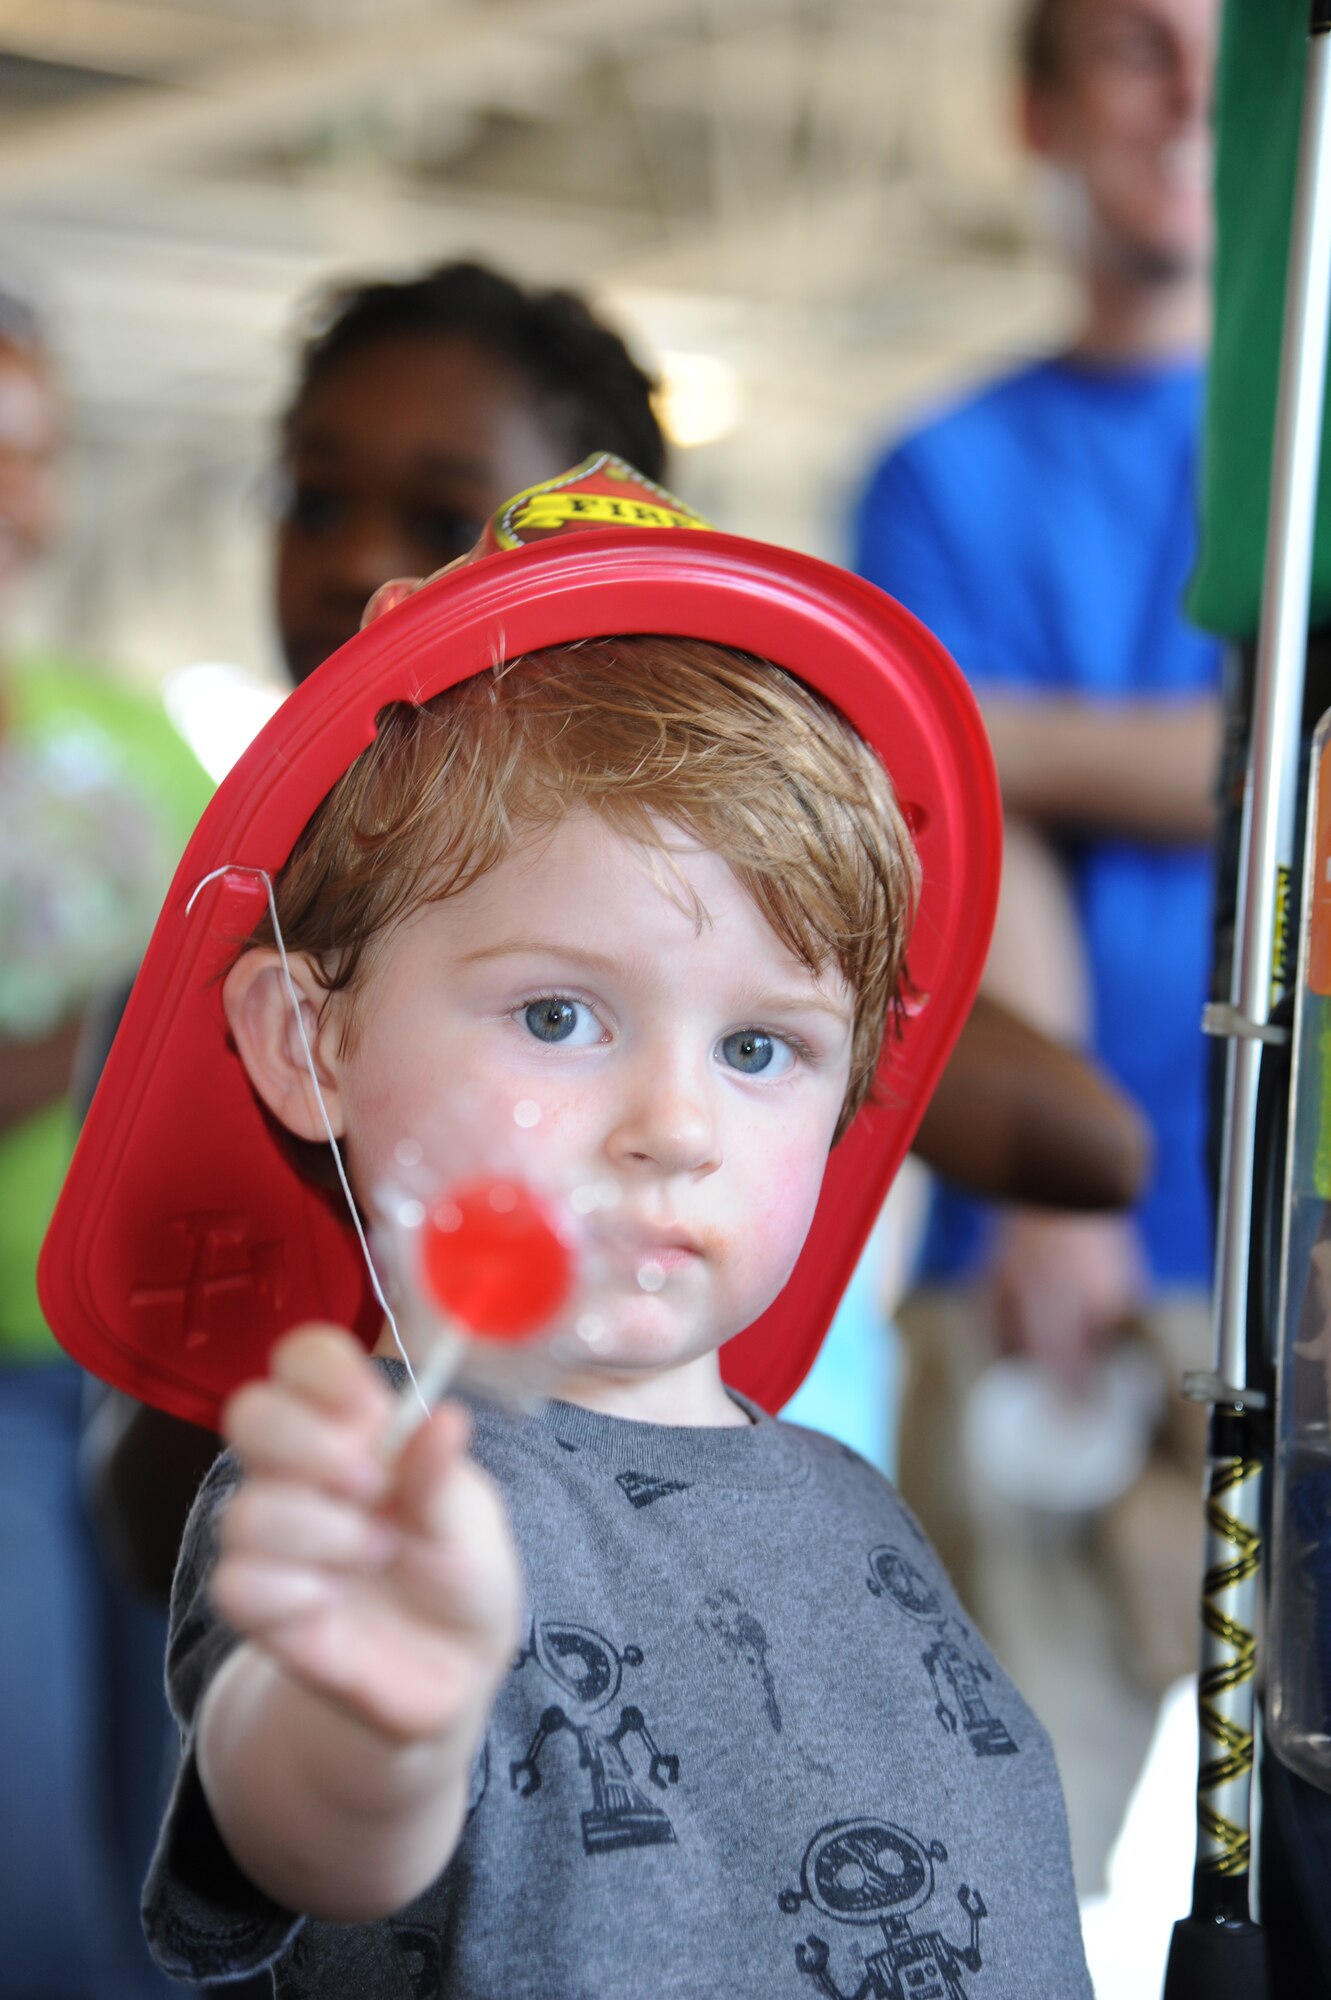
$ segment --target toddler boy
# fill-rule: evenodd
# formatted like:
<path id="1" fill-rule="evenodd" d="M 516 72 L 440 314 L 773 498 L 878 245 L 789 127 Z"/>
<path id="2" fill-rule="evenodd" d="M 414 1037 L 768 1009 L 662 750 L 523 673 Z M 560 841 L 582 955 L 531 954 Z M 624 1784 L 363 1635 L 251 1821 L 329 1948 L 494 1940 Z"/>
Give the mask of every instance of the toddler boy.
<path id="1" fill-rule="evenodd" d="M 831 1440 L 776 1423 L 722 1380 L 722 1345 L 758 1333 L 768 1367 L 807 1365 L 826 1320 L 822 1261 L 837 1282 L 856 1246 L 840 1209 L 875 1206 L 979 974 L 990 896 L 978 882 L 973 932 L 922 994 L 904 978 L 918 873 L 912 837 L 878 752 L 908 765 L 912 706 L 940 703 L 957 773 L 993 794 L 963 694 L 911 623 L 852 578 L 708 534 L 622 467 L 595 463 L 506 509 L 489 564 L 439 583 L 360 642 L 362 708 L 453 593 L 511 589 L 506 621 L 545 619 L 547 642 L 516 647 L 492 618 L 492 658 L 420 704 L 369 705 L 377 731 L 316 807 L 274 883 L 273 912 L 230 957 L 217 991 L 275 1171 L 306 1175 L 331 1131 L 362 1209 L 411 1143 L 463 1178 L 518 1121 L 532 1178 L 612 1182 L 619 1200 L 593 1315 L 550 1403 L 535 1417 L 451 1404 L 394 1449 L 395 1371 L 333 1325 L 306 1325 L 273 1346 L 268 1373 L 226 1403 L 229 1445 L 196 1503 L 177 1576 L 168 1676 L 187 1751 L 144 1902 L 149 1938 L 166 1970 L 200 1981 L 271 1967 L 277 1995 L 547 1995 L 1088 1996 L 1061 1798 L 1048 1741 L 962 1614 L 943 1572 L 888 1483 Z M 885 1026 L 923 1001 L 935 1040 L 921 1073 L 880 1068 Z M 953 821 L 953 863 L 970 806 L 956 783 L 908 815 Z M 516 538 L 600 523 L 556 553 L 503 552 Z M 874 624 L 897 677 L 891 701 L 869 688 Z M 823 1184 L 838 1141 L 867 1182 Z M 288 1306 L 271 1257 L 268 1308 Z"/>

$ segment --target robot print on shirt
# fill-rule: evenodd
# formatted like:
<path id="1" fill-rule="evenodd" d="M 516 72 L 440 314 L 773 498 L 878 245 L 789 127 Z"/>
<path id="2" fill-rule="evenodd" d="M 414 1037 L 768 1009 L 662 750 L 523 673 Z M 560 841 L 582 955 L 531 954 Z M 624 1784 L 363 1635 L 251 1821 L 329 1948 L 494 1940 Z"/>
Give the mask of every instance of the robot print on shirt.
<path id="1" fill-rule="evenodd" d="M 392 1917 L 375 1931 L 340 1932 L 355 1939 L 351 1947 L 364 1989 L 390 2000 L 443 2000 L 446 1992 L 443 1941 L 434 1926 L 405 1917 Z M 341 1959 L 343 1948 L 336 1934 L 321 1925 L 303 1928 L 272 1972 L 274 2000 L 316 2000 L 326 1989 L 331 1960 Z"/>
<path id="2" fill-rule="evenodd" d="M 516 1671 L 532 1660 L 563 1698 L 544 1709 L 524 1757 L 510 1764 L 511 1787 L 528 1799 L 542 1786 L 540 1759 L 550 1737 L 568 1731 L 577 1745 L 578 1769 L 590 1773 L 592 1805 L 582 1813 L 582 1842 L 588 1856 L 623 1848 L 675 1842 L 676 1836 L 668 1815 L 639 1786 L 624 1750 L 626 1739 L 636 1736 L 649 1758 L 647 1778 L 661 1792 L 679 1781 L 679 1758 L 659 1750 L 640 1708 L 624 1704 L 612 1730 L 607 1713 L 619 1693 L 624 1668 L 641 1666 L 644 1655 L 635 1645 L 618 1652 L 612 1642 L 589 1627 L 551 1619 L 534 1623 L 528 1647 L 518 1656 Z"/>
<path id="3" fill-rule="evenodd" d="M 949 1613 L 938 1590 L 895 1545 L 880 1545 L 870 1552 L 867 1588 L 877 1598 L 887 1597 L 906 1615 L 932 1628 L 933 1641 L 921 1655 L 934 1692 L 936 1718 L 951 1735 L 964 1733 L 976 1757 L 1015 1754 L 1019 1747 L 1000 1718 L 990 1712 L 982 1684 L 993 1680 L 989 1671 L 971 1650 L 973 1643 L 964 1622 Z"/>
<path id="4" fill-rule="evenodd" d="M 956 1898 L 969 1921 L 969 1941 L 956 1946 L 939 1931 L 916 1928 L 907 1919 L 931 1900 L 935 1887 L 934 1863 L 947 1861 L 947 1850 L 937 1839 L 926 1843 L 901 1828 L 867 1816 L 822 1826 L 811 1842 L 802 1861 L 800 1889 L 783 1891 L 778 1900 L 783 1911 L 795 1914 L 805 1903 L 842 1926 L 881 1928 L 884 1946 L 862 1954 L 863 1976 L 852 1993 L 844 1993 L 830 1970 L 832 1952 L 826 1940 L 813 1932 L 794 1949 L 797 1968 L 830 2000 L 967 2000 L 961 1974 L 980 1972 L 979 1925 L 988 1912 L 982 1895 L 961 1883 Z"/>
<path id="5" fill-rule="evenodd" d="M 440 2000 L 444 1992 L 444 1974 L 442 1945 L 438 1933 L 432 1928 L 396 1918 L 390 1920 L 388 1927 L 397 1966 L 405 1982 L 404 1991 L 410 1995 L 410 2000 Z"/>

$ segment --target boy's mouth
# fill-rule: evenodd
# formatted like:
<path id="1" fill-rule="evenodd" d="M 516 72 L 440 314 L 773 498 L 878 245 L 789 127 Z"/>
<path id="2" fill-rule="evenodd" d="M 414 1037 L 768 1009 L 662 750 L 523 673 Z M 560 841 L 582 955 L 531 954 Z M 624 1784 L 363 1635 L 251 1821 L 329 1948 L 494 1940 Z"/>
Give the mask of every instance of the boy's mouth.
<path id="1" fill-rule="evenodd" d="M 653 1271 L 665 1276 L 688 1267 L 705 1255 L 702 1246 L 687 1230 L 675 1227 L 665 1229 L 639 1224 L 627 1223 L 615 1229 L 607 1247 L 615 1263 L 649 1279 Z M 644 1289 L 653 1289 L 649 1281 Z"/>

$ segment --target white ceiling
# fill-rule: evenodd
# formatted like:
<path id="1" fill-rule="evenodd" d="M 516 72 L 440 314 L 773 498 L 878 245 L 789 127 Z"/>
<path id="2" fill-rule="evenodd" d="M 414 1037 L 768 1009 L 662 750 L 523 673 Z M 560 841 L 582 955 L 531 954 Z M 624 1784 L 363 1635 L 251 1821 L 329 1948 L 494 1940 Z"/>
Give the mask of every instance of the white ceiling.
<path id="1" fill-rule="evenodd" d="M 73 408 L 79 493 L 65 558 L 33 612 L 84 644 L 156 670 L 184 656 L 266 652 L 258 488 L 272 413 L 283 398 L 297 304 L 320 279 L 476 253 L 527 277 L 586 288 L 653 362 L 675 351 L 713 356 L 734 371 L 741 403 L 732 435 L 676 459 L 675 482 L 727 524 L 837 553 L 845 500 L 871 440 L 920 398 L 1051 335 L 1068 309 L 1065 291 L 1032 223 L 1032 188 L 1011 143 L 1007 46 L 1012 0 L 79 0 L 0 0 L 0 279 L 37 294 L 53 321 Z"/>

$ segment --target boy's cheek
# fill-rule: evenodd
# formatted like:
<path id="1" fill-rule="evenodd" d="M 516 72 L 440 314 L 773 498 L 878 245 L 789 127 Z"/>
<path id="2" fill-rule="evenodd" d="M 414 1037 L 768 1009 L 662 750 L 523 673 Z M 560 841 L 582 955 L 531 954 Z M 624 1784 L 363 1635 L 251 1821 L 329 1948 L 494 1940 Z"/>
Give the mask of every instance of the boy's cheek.
<path id="1" fill-rule="evenodd" d="M 442 1186 L 479 1174 L 511 1174 L 548 1188 L 563 1188 L 571 1175 L 594 1167 L 592 1123 L 580 1105 L 518 1086 L 497 1090 L 468 1085 L 460 1077 L 445 1101 L 435 1102 L 424 1074 L 411 1093 L 388 1093 L 376 1102 L 364 1101 L 352 1125 L 351 1157 L 358 1163 L 357 1179 L 381 1186 L 397 1182 L 406 1171 L 413 1186 L 436 1179 Z"/>
<path id="2" fill-rule="evenodd" d="M 483 1066 L 467 1060 L 467 1050 L 447 1045 L 441 1049 L 404 1033 L 394 1062 L 372 1078 L 357 1077 L 344 1095 L 348 1127 L 363 1149 L 387 1161 L 402 1140 L 418 1142 L 430 1157 L 459 1161 L 467 1168 L 486 1163 L 486 1151 L 538 1130 L 562 1109 L 522 1080 L 497 1079 Z"/>
<path id="3" fill-rule="evenodd" d="M 562 1185 L 569 1174 L 587 1166 L 592 1133 L 585 1109 L 563 1097 L 522 1083 L 476 1094 L 471 1102 L 464 1139 L 459 1139 L 469 1170 L 507 1172 L 543 1185 Z"/>
<path id="4" fill-rule="evenodd" d="M 811 1225 L 821 1190 L 825 1156 L 812 1158 L 804 1147 L 769 1148 L 760 1159 L 750 1160 L 746 1179 L 754 1194 L 749 1209 L 746 1233 L 752 1253 L 766 1262 L 784 1257 L 792 1267 Z"/>

